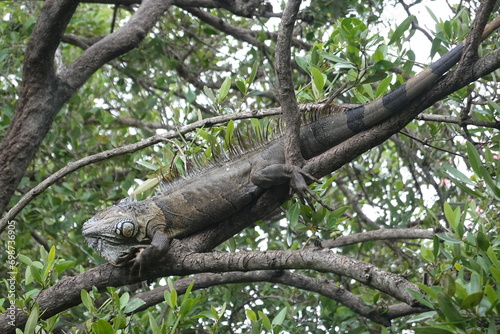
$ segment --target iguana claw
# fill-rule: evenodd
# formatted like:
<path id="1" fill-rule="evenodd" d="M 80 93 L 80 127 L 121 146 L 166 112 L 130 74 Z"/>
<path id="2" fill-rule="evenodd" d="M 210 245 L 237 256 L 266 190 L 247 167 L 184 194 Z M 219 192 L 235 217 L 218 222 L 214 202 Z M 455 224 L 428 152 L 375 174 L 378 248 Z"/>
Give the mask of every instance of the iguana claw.
<path id="1" fill-rule="evenodd" d="M 152 265 L 156 261 L 164 255 L 170 243 L 170 239 L 164 233 L 158 232 L 154 236 L 151 245 L 143 249 L 141 249 L 139 253 L 137 253 L 131 269 L 130 276 L 136 276 L 143 277 L 144 270 Z"/>
<path id="2" fill-rule="evenodd" d="M 321 181 L 308 173 L 304 171 L 299 167 L 295 166 L 290 166 L 290 190 L 295 192 L 301 201 L 303 203 L 313 208 L 314 201 L 318 202 L 322 206 L 331 211 L 334 211 L 334 208 L 333 208 L 322 201 L 322 200 L 314 191 L 310 189 L 306 181 L 306 179 L 317 183 L 321 183 Z"/>

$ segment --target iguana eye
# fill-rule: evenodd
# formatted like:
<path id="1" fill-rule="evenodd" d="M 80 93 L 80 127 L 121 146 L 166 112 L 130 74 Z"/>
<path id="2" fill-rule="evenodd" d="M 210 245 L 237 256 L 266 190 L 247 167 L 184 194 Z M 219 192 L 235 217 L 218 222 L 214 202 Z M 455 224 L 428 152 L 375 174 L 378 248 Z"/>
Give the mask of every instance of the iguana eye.
<path id="1" fill-rule="evenodd" d="M 134 223 L 129 219 L 124 219 L 115 224 L 115 233 L 119 236 L 125 237 L 128 238 L 133 237 L 136 233 L 136 228 Z"/>

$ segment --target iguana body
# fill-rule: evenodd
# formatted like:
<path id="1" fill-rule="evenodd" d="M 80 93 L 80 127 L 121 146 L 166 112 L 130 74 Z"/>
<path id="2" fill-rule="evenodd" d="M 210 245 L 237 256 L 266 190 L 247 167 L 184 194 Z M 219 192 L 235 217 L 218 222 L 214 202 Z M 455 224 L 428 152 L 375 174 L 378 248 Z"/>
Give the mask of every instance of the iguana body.
<path id="1" fill-rule="evenodd" d="M 90 245 L 112 264 L 122 265 L 134 258 L 139 249 L 146 248 L 135 260 L 142 261 L 166 250 L 170 239 L 186 236 L 232 216 L 262 194 L 267 188 L 294 180 L 308 178 L 299 168 L 285 164 L 283 139 L 276 139 L 258 148 L 211 169 L 201 172 L 193 178 L 183 181 L 160 194 L 138 202 L 125 201 L 102 210 L 84 224 L 83 233 Z M 385 120 L 427 89 L 459 60 L 463 48 L 461 44 L 403 85 L 379 99 L 366 105 L 333 113 L 302 126 L 300 135 L 302 155 L 307 159 L 315 156 L 333 147 L 357 133 L 365 130 Z"/>

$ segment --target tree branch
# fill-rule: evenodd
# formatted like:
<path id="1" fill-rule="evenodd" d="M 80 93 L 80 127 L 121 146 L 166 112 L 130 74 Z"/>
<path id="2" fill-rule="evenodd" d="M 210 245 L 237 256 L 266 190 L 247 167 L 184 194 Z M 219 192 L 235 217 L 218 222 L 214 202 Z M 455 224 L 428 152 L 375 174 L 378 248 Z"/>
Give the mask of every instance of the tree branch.
<path id="1" fill-rule="evenodd" d="M 174 282 L 174 287 L 178 294 L 183 294 L 191 283 L 194 282 L 193 291 L 219 285 L 241 283 L 265 282 L 282 284 L 295 287 L 300 289 L 318 293 L 339 303 L 347 307 L 353 311 L 381 325 L 388 326 L 393 318 L 387 317 L 388 313 L 381 307 L 367 305 L 360 297 L 344 289 L 337 286 L 333 281 L 320 278 L 314 278 L 285 270 L 257 270 L 259 271 L 241 272 L 209 273 L 196 274 L 192 276 L 178 280 Z M 135 313 L 142 311 L 156 304 L 164 302 L 164 292 L 169 290 L 169 286 L 167 285 L 137 294 L 132 298 L 137 298 L 147 302 L 142 306 L 133 312 Z M 403 304 L 409 307 L 404 312 L 421 313 L 425 309 L 417 307 L 413 307 Z M 401 316 L 393 311 L 392 316 Z M 393 307 L 401 308 L 401 304 L 397 304 Z"/>
<path id="2" fill-rule="evenodd" d="M 416 117 L 417 121 L 418 120 L 437 122 L 456 124 L 461 126 L 466 125 L 471 125 L 479 127 L 491 128 L 500 130 L 500 121 L 492 122 L 470 119 L 472 118 L 462 119 L 458 117 L 443 115 L 421 114 Z"/>
<path id="3" fill-rule="evenodd" d="M 266 45 L 258 41 L 257 37 L 257 32 L 250 30 L 245 29 L 238 26 L 232 25 L 224 21 L 220 18 L 216 16 L 210 14 L 198 8 L 182 7 L 185 10 L 201 20 L 202 21 L 212 26 L 220 31 L 232 36 L 241 41 L 243 41 L 255 46 L 261 49 L 267 49 Z M 312 46 L 308 43 L 301 41 L 297 39 L 292 39 L 292 43 L 294 46 L 304 50 L 310 50 Z M 271 39 L 276 40 L 278 36 L 274 33 L 266 33 Z"/>
<path id="4" fill-rule="evenodd" d="M 71 87 L 76 90 L 84 84 L 92 74 L 109 61 L 116 58 L 137 47 L 171 4 L 172 0 L 144 0 L 126 24 L 114 32 L 106 36 L 90 46 L 65 72 L 61 78 Z"/>
<path id="5" fill-rule="evenodd" d="M 290 0 L 287 3 L 283 13 L 278 33 L 278 37 L 276 47 L 276 70 L 281 107 L 283 111 L 283 118 L 286 128 L 285 127 L 284 143 L 285 159 L 287 164 L 302 167 L 305 163 L 300 148 L 300 130 L 301 122 L 300 113 L 296 99 L 292 75 L 291 58 L 291 42 L 296 16 L 300 7 L 301 0 Z"/>
<path id="6" fill-rule="evenodd" d="M 0 213 L 4 212 L 11 197 L 49 129 L 55 116 L 64 102 L 69 98 L 70 94 L 65 88 L 63 84 L 57 80 L 54 67 L 54 56 L 62 35 L 79 2 L 68 0 L 55 0 L 45 2 L 25 51 L 22 81 L 19 97 L 14 116 L 0 146 Z"/>
<path id="7" fill-rule="evenodd" d="M 390 240 L 420 239 L 432 239 L 436 233 L 430 230 L 412 229 L 379 229 L 365 232 L 342 236 L 332 240 L 321 241 L 321 246 L 325 248 L 332 248 L 345 246 L 365 242 L 379 240 L 385 241 Z"/>
<path id="8" fill-rule="evenodd" d="M 478 58 L 478 50 L 479 44 L 494 30 L 484 29 L 487 23 L 490 15 L 493 11 L 494 6 L 498 8 L 497 0 L 486 0 L 481 2 L 475 18 L 470 29 L 469 34 L 464 44 L 464 50 L 460 61 L 458 64 L 454 74 L 456 80 L 469 81 L 469 77 L 473 75 L 470 70 L 470 67 L 475 63 Z M 489 26 L 498 25 L 498 21 L 494 20 Z"/>

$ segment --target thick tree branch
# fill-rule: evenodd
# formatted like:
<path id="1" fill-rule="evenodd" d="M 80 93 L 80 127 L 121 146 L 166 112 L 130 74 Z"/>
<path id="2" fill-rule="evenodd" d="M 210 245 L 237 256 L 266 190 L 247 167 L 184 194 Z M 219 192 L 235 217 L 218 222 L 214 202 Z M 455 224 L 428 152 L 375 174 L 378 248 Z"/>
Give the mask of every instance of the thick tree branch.
<path id="1" fill-rule="evenodd" d="M 70 95 L 66 88 L 55 76 L 54 61 L 54 56 L 62 35 L 79 2 L 68 0 L 55 0 L 45 2 L 26 49 L 24 60 L 22 84 L 16 109 L 9 128 L 0 146 L 0 213 L 4 212 L 11 197 L 39 147 L 43 138 L 48 131 L 57 112 Z"/>
<path id="2" fill-rule="evenodd" d="M 300 150 L 300 128 L 301 124 L 300 113 L 296 99 L 292 75 L 291 58 L 291 42 L 296 16 L 300 7 L 301 0 L 291 0 L 287 2 L 278 31 L 278 37 L 276 47 L 276 70 L 278 81 L 278 87 L 281 105 L 283 112 L 283 119 L 286 126 L 284 139 L 285 157 L 287 164 L 302 167 L 304 163 L 304 159 Z"/>
<path id="3" fill-rule="evenodd" d="M 468 78 L 474 74 L 470 72 L 469 68 L 474 64 L 478 57 L 478 48 L 480 43 L 491 33 L 490 28 L 484 29 L 492 12 L 494 7 L 498 8 L 497 0 L 487 0 L 481 2 L 475 18 L 470 29 L 469 34 L 465 42 L 464 49 L 461 59 L 454 73 L 455 79 L 470 82 Z M 490 27 L 495 25 L 498 27 L 500 17 L 490 23 Z M 467 74 L 469 77 L 465 77 Z"/>

